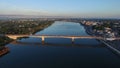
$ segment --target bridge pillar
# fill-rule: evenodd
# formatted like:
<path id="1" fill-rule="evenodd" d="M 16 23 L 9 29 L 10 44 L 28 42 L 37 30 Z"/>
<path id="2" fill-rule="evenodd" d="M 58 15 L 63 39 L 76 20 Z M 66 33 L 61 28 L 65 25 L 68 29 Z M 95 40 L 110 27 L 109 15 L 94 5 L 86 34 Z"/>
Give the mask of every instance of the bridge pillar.
<path id="1" fill-rule="evenodd" d="M 76 38 L 72 37 L 72 44 L 74 44 L 75 39 Z"/>
<path id="2" fill-rule="evenodd" d="M 45 38 L 46 37 L 42 36 L 42 44 L 44 44 Z"/>

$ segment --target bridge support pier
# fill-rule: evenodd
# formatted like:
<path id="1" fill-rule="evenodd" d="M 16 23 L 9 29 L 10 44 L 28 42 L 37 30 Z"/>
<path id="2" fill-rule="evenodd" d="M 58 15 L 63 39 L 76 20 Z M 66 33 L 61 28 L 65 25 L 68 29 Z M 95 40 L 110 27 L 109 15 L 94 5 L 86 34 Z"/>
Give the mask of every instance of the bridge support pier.
<path id="1" fill-rule="evenodd" d="M 46 43 L 45 42 L 45 38 L 46 37 L 42 36 L 42 44 Z"/>
<path id="2" fill-rule="evenodd" d="M 72 44 L 74 44 L 75 39 L 76 38 L 72 37 Z"/>

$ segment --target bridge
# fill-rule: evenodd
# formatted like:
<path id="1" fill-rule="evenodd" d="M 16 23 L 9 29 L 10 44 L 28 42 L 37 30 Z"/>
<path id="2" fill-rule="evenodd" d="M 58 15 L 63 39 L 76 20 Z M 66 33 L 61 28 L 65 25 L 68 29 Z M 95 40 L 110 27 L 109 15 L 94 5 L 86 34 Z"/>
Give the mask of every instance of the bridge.
<path id="1" fill-rule="evenodd" d="M 28 37 L 41 38 L 42 39 L 42 43 L 44 43 L 46 37 L 47 38 L 67 38 L 72 39 L 72 43 L 74 43 L 75 39 L 105 39 L 103 37 L 91 36 L 81 36 L 67 35 L 4 35 L 10 38 L 15 40 L 20 37 Z"/>

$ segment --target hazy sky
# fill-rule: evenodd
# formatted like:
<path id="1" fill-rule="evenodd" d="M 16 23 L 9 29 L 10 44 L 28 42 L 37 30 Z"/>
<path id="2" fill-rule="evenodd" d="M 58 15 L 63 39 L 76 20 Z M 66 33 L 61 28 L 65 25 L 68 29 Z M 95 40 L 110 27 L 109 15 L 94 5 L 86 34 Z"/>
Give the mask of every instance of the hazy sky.
<path id="1" fill-rule="evenodd" d="M 71 16 L 88 17 L 120 17 L 120 0 L 0 0 L 0 14 L 3 15 L 35 15 L 56 16 Z"/>

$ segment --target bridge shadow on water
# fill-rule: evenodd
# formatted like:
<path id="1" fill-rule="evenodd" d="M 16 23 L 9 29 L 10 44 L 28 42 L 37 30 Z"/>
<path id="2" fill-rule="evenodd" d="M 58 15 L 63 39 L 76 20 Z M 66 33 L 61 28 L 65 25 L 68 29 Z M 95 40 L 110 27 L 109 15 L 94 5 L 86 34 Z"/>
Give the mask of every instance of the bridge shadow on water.
<path id="1" fill-rule="evenodd" d="M 86 45 L 82 44 L 66 44 L 52 43 L 43 43 L 45 44 L 34 42 L 24 42 L 18 41 L 14 41 L 10 43 L 14 45 L 28 46 L 56 46 L 69 47 L 74 47 L 87 48 L 104 48 L 105 47 L 104 44 L 99 44 L 95 45 L 87 44 Z"/>
<path id="2" fill-rule="evenodd" d="M 43 43 L 45 44 L 34 42 L 24 42 L 18 41 L 14 41 L 9 44 L 13 44 L 15 46 L 49 46 L 62 47 L 69 47 L 67 48 L 71 47 L 84 48 L 105 48 L 112 52 L 114 54 L 118 57 L 120 58 L 120 54 L 119 54 L 108 48 L 103 44 L 102 43 L 100 44 L 95 45 L 87 44 L 86 45 L 82 44 L 63 44 L 49 43 Z"/>

